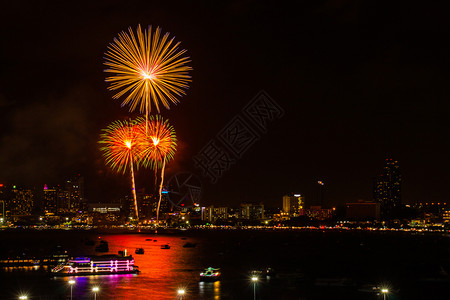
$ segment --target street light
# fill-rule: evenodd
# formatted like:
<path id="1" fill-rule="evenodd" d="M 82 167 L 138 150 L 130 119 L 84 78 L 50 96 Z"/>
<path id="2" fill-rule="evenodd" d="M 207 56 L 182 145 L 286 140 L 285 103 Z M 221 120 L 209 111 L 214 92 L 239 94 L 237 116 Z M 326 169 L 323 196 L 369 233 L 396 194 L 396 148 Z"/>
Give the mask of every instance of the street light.
<path id="1" fill-rule="evenodd" d="M 21 299 L 25 300 L 29 298 L 25 295 L 20 295 L 22 296 L 19 296 L 19 299 L 23 300 Z"/>
<path id="2" fill-rule="evenodd" d="M 73 285 L 77 282 L 74 280 L 69 280 L 68 283 L 70 284 L 70 288 L 71 294 L 70 299 L 72 300 L 73 295 L 72 291 L 73 293 Z"/>
<path id="3" fill-rule="evenodd" d="M 95 286 L 95 288 L 94 286 L 92 290 L 94 293 L 94 300 L 96 300 L 96 296 L 99 291 L 99 287 Z"/>
<path id="4" fill-rule="evenodd" d="M 251 279 L 253 283 L 254 300 L 256 300 L 256 284 L 258 280 L 258 277 L 256 276 L 252 276 Z"/>
<path id="5" fill-rule="evenodd" d="M 390 291 L 386 288 L 382 288 L 381 293 L 382 291 L 383 296 L 383 300 L 386 300 L 386 294 L 390 293 L 388 292 Z"/>

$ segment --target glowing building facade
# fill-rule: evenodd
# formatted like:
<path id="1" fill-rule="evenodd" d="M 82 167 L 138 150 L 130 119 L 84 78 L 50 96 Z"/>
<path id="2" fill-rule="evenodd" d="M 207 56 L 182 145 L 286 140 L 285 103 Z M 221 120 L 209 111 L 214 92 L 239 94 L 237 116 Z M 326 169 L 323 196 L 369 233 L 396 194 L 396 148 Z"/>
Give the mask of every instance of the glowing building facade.
<path id="1" fill-rule="evenodd" d="M 295 194 L 291 195 L 287 195 L 283 196 L 283 213 L 290 217 L 294 217 L 301 216 L 304 214 L 304 198 L 299 194 Z"/>
<path id="2" fill-rule="evenodd" d="M 396 211 L 400 208 L 401 204 L 401 183 L 402 179 L 398 162 L 391 159 L 387 159 L 381 175 L 375 180 L 374 185 L 374 195 L 373 195 L 375 203 L 380 203 L 381 215 L 382 218 L 387 219 L 395 218 Z"/>

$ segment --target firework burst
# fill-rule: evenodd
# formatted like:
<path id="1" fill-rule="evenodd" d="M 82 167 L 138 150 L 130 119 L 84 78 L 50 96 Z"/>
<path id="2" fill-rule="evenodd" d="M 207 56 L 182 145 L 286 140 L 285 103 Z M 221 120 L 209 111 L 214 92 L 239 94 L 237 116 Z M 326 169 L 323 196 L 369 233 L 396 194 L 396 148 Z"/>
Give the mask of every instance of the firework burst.
<path id="1" fill-rule="evenodd" d="M 143 118 L 138 119 L 138 126 L 140 130 L 139 139 L 140 150 L 139 157 L 140 163 L 144 166 L 154 168 L 155 172 L 155 184 L 156 180 L 157 169 L 161 167 L 161 180 L 159 188 L 159 199 L 157 209 L 157 223 L 159 220 L 159 210 L 162 197 L 162 190 L 164 179 L 165 163 L 173 159 L 177 144 L 176 134 L 174 129 L 168 122 L 168 120 L 164 120 L 161 116 L 157 115 L 144 120 Z"/>
<path id="2" fill-rule="evenodd" d="M 164 120 L 159 114 L 155 116 L 151 116 L 146 120 L 142 118 L 138 118 L 137 125 L 139 129 L 138 141 L 139 145 L 139 162 L 145 167 L 149 167 L 153 169 L 160 169 L 165 160 L 167 162 L 173 159 L 176 150 L 177 142 L 176 134 L 174 128 L 169 124 L 168 120 Z"/>
<path id="3" fill-rule="evenodd" d="M 129 120 L 131 121 L 115 121 L 108 126 L 101 134 L 99 144 L 101 145 L 100 149 L 105 159 L 106 165 L 115 171 L 125 173 L 128 168 L 130 169 L 132 184 L 132 189 L 134 200 L 136 218 L 139 218 L 137 200 L 135 188 L 134 165 L 137 162 L 139 150 L 139 145 L 138 141 L 139 131 L 135 121 Z"/>
<path id="4" fill-rule="evenodd" d="M 159 26 L 153 33 L 150 25 L 147 30 L 142 30 L 139 24 L 135 34 L 130 27 L 127 32 L 121 32 L 109 46 L 105 56 L 105 65 L 109 68 L 104 71 L 111 75 L 105 79 L 110 83 L 109 90 L 117 91 L 113 98 L 118 99 L 125 96 L 121 106 L 130 105 L 130 111 L 138 110 L 147 114 L 151 113 L 152 103 L 160 113 L 160 103 L 169 110 L 169 103 L 179 103 L 178 97 L 184 95 L 191 78 L 188 72 L 193 69 L 188 65 L 190 58 L 185 56 L 186 50 L 178 50 L 179 42 L 174 43 L 174 38 L 169 39 L 169 33 L 162 35 Z"/>

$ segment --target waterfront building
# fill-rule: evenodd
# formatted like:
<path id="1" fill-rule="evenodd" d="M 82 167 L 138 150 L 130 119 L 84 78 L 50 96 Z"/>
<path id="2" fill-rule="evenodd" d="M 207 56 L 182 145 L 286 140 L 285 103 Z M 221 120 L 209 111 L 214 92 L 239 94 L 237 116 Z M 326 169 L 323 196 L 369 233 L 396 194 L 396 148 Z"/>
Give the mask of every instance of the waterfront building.
<path id="1" fill-rule="evenodd" d="M 264 206 L 261 202 L 261 204 L 257 204 L 243 203 L 242 205 L 241 203 L 240 214 L 241 219 L 256 220 L 264 219 Z"/>
<path id="2" fill-rule="evenodd" d="M 305 210 L 305 215 L 309 217 L 312 220 L 317 220 L 321 221 L 325 220 L 330 219 L 333 217 L 335 209 L 333 208 L 331 209 L 323 208 L 320 206 L 311 206 L 309 209 Z"/>
<path id="3" fill-rule="evenodd" d="M 401 182 L 402 180 L 398 161 L 391 159 L 386 159 L 382 172 L 379 177 L 375 180 L 374 184 L 374 188 L 373 197 L 375 202 L 380 203 L 381 215 L 384 219 L 393 219 L 401 205 Z"/>
<path id="4" fill-rule="evenodd" d="M 202 207 L 201 214 L 201 220 L 204 221 L 214 223 L 218 220 L 224 220 L 228 219 L 228 207 L 218 207 L 210 206 L 208 207 Z"/>
<path id="5" fill-rule="evenodd" d="M 15 219 L 26 216 L 31 216 L 32 211 L 34 207 L 34 197 L 35 199 L 34 192 L 30 189 L 20 188 L 14 185 L 11 190 L 11 194 L 9 200 L 10 201 L 6 201 L 6 210 L 13 219 Z"/>
<path id="6" fill-rule="evenodd" d="M 304 214 L 304 198 L 299 194 L 294 194 L 290 195 L 287 195 L 283 196 L 283 210 L 282 210 L 284 214 L 290 217 L 294 217 L 301 216 Z"/>
<path id="7" fill-rule="evenodd" d="M 123 218 L 122 209 L 122 205 L 119 203 L 89 203 L 88 206 L 88 210 L 90 217 L 89 223 L 94 224 L 116 224 L 120 222 Z"/>
<path id="8" fill-rule="evenodd" d="M 57 204 L 57 212 L 59 215 L 64 214 L 74 214 L 82 212 L 86 212 L 87 208 L 87 203 L 84 198 L 84 178 L 79 175 L 74 178 L 66 181 L 63 188 L 58 189 Z"/>
<path id="9" fill-rule="evenodd" d="M 57 214 L 57 206 L 58 192 L 56 188 L 49 188 L 45 183 L 43 190 L 43 207 L 45 215 L 53 216 Z"/>

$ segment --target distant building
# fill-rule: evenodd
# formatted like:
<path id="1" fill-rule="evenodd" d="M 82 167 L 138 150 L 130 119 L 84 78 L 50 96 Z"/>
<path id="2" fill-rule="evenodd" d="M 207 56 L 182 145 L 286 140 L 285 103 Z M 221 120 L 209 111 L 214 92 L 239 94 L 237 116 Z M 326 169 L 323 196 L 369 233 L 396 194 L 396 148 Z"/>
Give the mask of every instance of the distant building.
<path id="1" fill-rule="evenodd" d="M 309 209 L 305 210 L 305 215 L 307 215 L 310 219 L 315 220 L 323 221 L 324 220 L 330 219 L 333 217 L 335 209 L 334 208 L 332 209 L 323 208 L 320 206 L 311 206 Z"/>
<path id="2" fill-rule="evenodd" d="M 43 190 L 43 207 L 45 215 L 56 215 L 57 213 L 57 206 L 58 192 L 56 188 L 49 188 L 45 183 Z"/>
<path id="3" fill-rule="evenodd" d="M 106 224 L 117 223 L 121 221 L 122 213 L 122 205 L 118 203 L 89 203 L 88 206 L 88 210 L 90 217 L 91 221 L 88 223 L 95 224 Z"/>
<path id="4" fill-rule="evenodd" d="M 34 192 L 30 189 L 24 189 L 13 186 L 10 197 L 9 201 L 7 201 L 7 211 L 9 211 L 10 216 L 14 218 L 15 217 L 30 216 L 32 212 L 34 205 Z"/>
<path id="5" fill-rule="evenodd" d="M 83 212 L 87 210 L 87 204 L 84 198 L 84 178 L 78 175 L 78 176 L 70 180 L 67 180 L 63 188 L 58 189 L 57 204 L 57 214 L 74 214 L 79 212 Z"/>
<path id="6" fill-rule="evenodd" d="M 241 204 L 241 206 L 240 215 L 242 219 L 257 220 L 264 219 L 264 205 L 262 204 L 255 204 L 243 203 L 245 204 Z"/>
<path id="7" fill-rule="evenodd" d="M 373 196 L 375 202 L 380 203 L 381 216 L 386 219 L 390 219 L 395 218 L 396 209 L 397 210 L 401 207 L 401 182 L 402 180 L 398 162 L 391 159 L 387 159 L 381 175 L 375 180 L 374 185 L 374 191 Z"/>
<path id="8" fill-rule="evenodd" d="M 304 214 L 304 198 L 299 194 L 294 194 L 292 195 L 287 195 L 283 196 L 283 213 L 289 216 L 290 217 L 295 217 L 300 216 Z"/>
<path id="9" fill-rule="evenodd" d="M 202 207 L 201 214 L 201 219 L 204 221 L 211 222 L 213 223 L 220 219 L 224 220 L 228 219 L 228 207 L 218 207 L 211 206 L 207 207 Z"/>
<path id="10" fill-rule="evenodd" d="M 347 219 L 356 220 L 378 220 L 380 217 L 380 203 L 359 201 L 355 203 L 346 203 L 346 215 Z"/>

